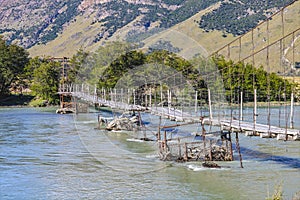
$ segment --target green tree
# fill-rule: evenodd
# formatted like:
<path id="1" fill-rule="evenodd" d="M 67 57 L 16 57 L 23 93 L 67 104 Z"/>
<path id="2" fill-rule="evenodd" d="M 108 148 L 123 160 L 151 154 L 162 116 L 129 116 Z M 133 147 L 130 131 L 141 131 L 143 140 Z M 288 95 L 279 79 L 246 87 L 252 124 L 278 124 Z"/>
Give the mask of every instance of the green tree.
<path id="1" fill-rule="evenodd" d="M 40 67 L 42 63 L 46 63 L 49 61 L 46 59 L 38 57 L 33 57 L 35 58 L 31 58 L 26 66 L 25 65 L 24 72 L 24 78 L 28 79 L 28 81 L 32 81 L 34 77 L 34 70 Z"/>
<path id="2" fill-rule="evenodd" d="M 89 54 L 88 52 L 84 52 L 83 49 L 79 49 L 76 53 L 75 56 L 74 54 L 70 60 L 70 68 L 68 72 L 67 79 L 66 81 L 65 79 L 65 83 L 73 83 L 77 81 L 76 79 L 78 78 L 79 71 L 82 66 L 86 64 Z"/>
<path id="3" fill-rule="evenodd" d="M 28 63 L 29 59 L 29 53 L 24 49 L 14 44 L 8 46 L 0 35 L 0 95 L 7 94 L 9 93 L 9 90 L 13 83 L 20 79 L 21 78 L 24 71 L 24 66 Z"/>
<path id="4" fill-rule="evenodd" d="M 119 41 L 115 41 L 113 42 L 108 42 L 103 46 L 99 47 L 95 52 L 89 53 L 85 52 L 81 49 L 72 57 L 70 61 L 71 67 L 70 71 L 68 72 L 68 76 L 69 80 L 67 82 L 85 83 L 92 84 L 90 85 L 98 84 L 99 79 L 103 78 L 103 74 L 107 67 L 111 65 L 114 61 L 127 52 L 131 51 L 135 47 L 131 44 Z"/>
<path id="5" fill-rule="evenodd" d="M 226 93 L 227 100 L 238 102 L 239 92 L 242 91 L 248 94 L 248 101 L 253 101 L 254 89 L 257 89 L 257 92 L 259 101 L 265 101 L 269 99 L 269 97 L 272 102 L 278 100 L 279 96 L 283 97 L 284 96 L 289 100 L 291 96 L 292 89 L 298 87 L 274 73 L 270 73 L 266 72 L 262 66 L 256 68 L 249 64 L 239 63 L 233 63 L 233 61 L 227 61 L 222 57 L 215 57 L 214 60 L 222 76 Z"/>
<path id="6" fill-rule="evenodd" d="M 137 66 L 142 65 L 145 63 L 145 55 L 140 51 L 131 51 L 122 55 L 111 63 L 108 68 L 106 68 L 104 72 L 102 77 L 100 79 L 98 85 L 99 88 L 105 87 L 106 88 L 113 88 L 120 78 L 130 69 L 132 69 Z"/>
<path id="7" fill-rule="evenodd" d="M 31 87 L 31 89 L 35 95 L 43 99 L 48 101 L 49 104 L 56 104 L 58 101 L 58 96 L 57 94 L 59 85 L 59 81 L 60 63 L 51 61 L 52 62 L 42 62 L 40 66 L 33 71 L 33 81 Z"/>

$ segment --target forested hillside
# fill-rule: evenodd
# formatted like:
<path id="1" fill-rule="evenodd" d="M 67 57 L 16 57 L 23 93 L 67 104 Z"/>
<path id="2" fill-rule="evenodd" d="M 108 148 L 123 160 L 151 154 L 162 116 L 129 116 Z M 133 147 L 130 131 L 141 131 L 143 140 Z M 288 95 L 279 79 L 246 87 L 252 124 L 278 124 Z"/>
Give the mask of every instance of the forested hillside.
<path id="1" fill-rule="evenodd" d="M 28 48 L 38 43 L 46 43 L 52 40 L 57 37 L 57 35 L 63 28 L 69 22 L 77 15 L 79 14 L 78 9 L 77 9 L 81 2 L 81 0 L 58 0 L 54 1 L 40 0 L 18 0 L 14 1 L 8 0 L 0 1 L 0 34 L 4 35 L 8 43 L 14 42 L 26 48 Z"/>
<path id="2" fill-rule="evenodd" d="M 199 27 L 207 31 L 213 30 L 217 30 L 226 32 L 235 35 L 239 35 L 243 34 L 247 32 L 253 28 L 260 22 L 266 19 L 281 8 L 295 1 L 295 0 L 242 0 L 238 1 L 224 1 L 219 8 L 210 13 L 208 13 L 202 17 L 199 23 Z"/>

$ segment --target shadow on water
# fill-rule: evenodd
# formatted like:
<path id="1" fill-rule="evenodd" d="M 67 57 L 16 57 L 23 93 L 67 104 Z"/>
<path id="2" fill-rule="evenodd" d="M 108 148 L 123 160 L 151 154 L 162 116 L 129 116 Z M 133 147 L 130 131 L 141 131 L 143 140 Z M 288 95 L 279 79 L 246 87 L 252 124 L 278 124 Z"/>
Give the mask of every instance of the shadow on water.
<path id="1" fill-rule="evenodd" d="M 275 162 L 279 164 L 285 165 L 287 167 L 298 169 L 300 169 L 300 159 L 298 158 L 292 158 L 284 156 L 280 156 L 255 150 L 244 147 L 240 147 L 243 158 L 249 159 L 253 159 L 261 161 L 271 161 Z"/>

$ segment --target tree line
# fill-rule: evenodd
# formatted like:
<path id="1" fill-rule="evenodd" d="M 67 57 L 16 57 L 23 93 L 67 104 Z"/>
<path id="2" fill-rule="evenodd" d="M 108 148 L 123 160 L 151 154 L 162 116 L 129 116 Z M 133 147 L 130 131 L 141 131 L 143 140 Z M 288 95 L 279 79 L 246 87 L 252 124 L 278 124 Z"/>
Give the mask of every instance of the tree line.
<path id="1" fill-rule="evenodd" d="M 236 63 L 226 60 L 222 57 L 215 57 L 208 60 L 202 57 L 198 57 L 191 60 L 186 60 L 174 53 L 164 50 L 150 51 L 146 53 L 136 49 L 134 45 L 121 42 L 110 42 L 103 46 L 94 52 L 86 52 L 80 49 L 69 61 L 69 67 L 66 78 L 61 76 L 61 63 L 49 58 L 42 58 L 40 57 L 30 58 L 28 52 L 23 48 L 13 44 L 8 46 L 1 36 L 0 39 L 0 96 L 4 96 L 14 92 L 21 93 L 26 88 L 30 88 L 31 94 L 40 99 L 47 100 L 48 104 L 56 104 L 60 101 L 57 94 L 60 83 L 87 83 L 95 85 L 99 88 L 113 88 L 121 77 L 127 72 L 135 67 L 151 63 L 156 63 L 171 67 L 178 72 L 182 73 L 185 78 L 192 85 L 194 89 L 199 91 L 201 98 L 207 100 L 207 94 L 201 94 L 202 91 L 206 91 L 208 87 L 212 88 L 216 90 L 218 85 L 225 89 L 225 95 L 228 101 L 233 102 L 238 102 L 239 92 L 244 92 L 246 100 L 253 101 L 254 95 L 254 89 L 257 89 L 260 101 L 276 101 L 279 99 L 290 99 L 291 91 L 296 88 L 295 84 L 290 82 L 274 73 L 267 73 L 262 67 L 256 68 L 249 64 L 240 63 Z M 220 78 L 213 78 L 216 74 L 220 74 Z"/>
<path id="2" fill-rule="evenodd" d="M 0 97 L 4 97 L 10 94 L 23 94 L 24 90 L 29 88 L 32 92 L 31 94 L 37 97 L 48 101 L 49 104 L 56 104 L 58 101 L 57 91 L 58 89 L 58 84 L 60 80 L 60 63 L 52 61 L 50 58 L 38 58 L 40 57 L 30 58 L 29 53 L 23 48 L 13 44 L 8 45 L 4 39 L 0 35 Z"/>

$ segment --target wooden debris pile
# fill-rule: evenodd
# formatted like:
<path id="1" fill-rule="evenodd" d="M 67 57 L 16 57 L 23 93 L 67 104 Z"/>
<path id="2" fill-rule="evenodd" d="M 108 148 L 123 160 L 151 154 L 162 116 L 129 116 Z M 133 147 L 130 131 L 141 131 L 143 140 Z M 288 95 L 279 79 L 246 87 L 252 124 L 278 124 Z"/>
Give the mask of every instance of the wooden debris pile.
<path id="1" fill-rule="evenodd" d="M 231 152 L 226 146 L 218 144 L 216 139 L 216 141 L 210 141 L 209 144 L 204 144 L 209 141 L 203 142 L 205 141 L 194 142 L 176 143 L 165 145 L 162 140 L 162 144 L 160 146 L 159 156 L 161 160 L 168 161 L 175 161 L 179 162 L 194 161 L 200 160 L 205 161 L 232 161 L 232 157 Z"/>
<path id="2" fill-rule="evenodd" d="M 225 147 L 221 146 L 214 145 L 213 147 L 212 145 L 211 151 L 207 153 L 206 152 L 205 159 L 205 160 L 222 161 L 231 161 L 231 157 L 230 154 Z"/>
<path id="3" fill-rule="evenodd" d="M 188 160 L 197 160 L 214 161 L 231 161 L 231 158 L 230 153 L 224 146 L 220 146 L 216 144 L 211 147 L 208 147 L 204 149 L 204 147 L 205 146 L 201 145 L 190 147 L 188 148 L 187 155 Z"/>
<path id="4" fill-rule="evenodd" d="M 124 117 L 116 118 L 111 121 L 107 123 L 106 128 L 106 130 L 110 130 L 108 131 L 114 130 L 116 131 L 121 130 L 125 130 L 130 131 L 137 130 L 139 125 L 139 120 L 137 116 L 134 116 L 130 118 L 126 117 Z"/>

